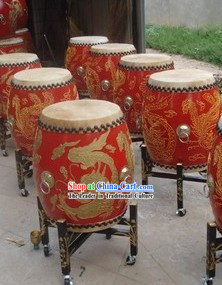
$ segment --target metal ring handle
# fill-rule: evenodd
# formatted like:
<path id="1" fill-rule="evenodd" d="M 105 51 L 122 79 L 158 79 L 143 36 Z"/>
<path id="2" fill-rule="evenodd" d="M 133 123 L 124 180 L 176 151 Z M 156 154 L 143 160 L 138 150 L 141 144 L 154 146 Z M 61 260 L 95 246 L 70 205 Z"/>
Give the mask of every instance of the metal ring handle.
<path id="1" fill-rule="evenodd" d="M 42 194 L 48 195 L 51 191 L 51 189 L 48 183 L 44 181 L 43 180 L 40 184 L 40 190 L 44 193 Z M 43 188 L 43 184 L 47 189 L 47 190 L 46 192 Z"/>
<path id="2" fill-rule="evenodd" d="M 204 196 L 207 198 L 209 198 L 210 191 L 208 186 L 206 183 L 203 188 Z"/>
<path id="3" fill-rule="evenodd" d="M 129 111 L 131 106 L 127 101 L 124 105 L 124 109 L 125 111 Z"/>
<path id="4" fill-rule="evenodd" d="M 180 142 L 185 144 L 189 143 L 189 134 L 185 132 L 182 132 L 181 135 L 181 137 L 179 137 Z"/>

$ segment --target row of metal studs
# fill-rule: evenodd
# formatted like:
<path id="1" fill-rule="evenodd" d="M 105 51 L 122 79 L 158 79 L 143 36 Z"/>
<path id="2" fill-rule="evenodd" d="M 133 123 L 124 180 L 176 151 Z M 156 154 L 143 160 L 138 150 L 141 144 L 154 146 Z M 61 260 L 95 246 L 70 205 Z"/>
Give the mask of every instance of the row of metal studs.
<path id="1" fill-rule="evenodd" d="M 109 42 L 101 42 L 99 43 L 69 43 L 69 46 L 78 46 L 82 47 L 87 46 L 92 46 L 96 45 L 105 44 Z"/>
<path id="2" fill-rule="evenodd" d="M 20 90 L 28 90 L 26 91 L 40 90 L 56 88 L 63 87 L 68 85 L 72 83 L 73 81 L 74 83 L 74 79 L 73 78 L 65 82 L 59 83 L 54 83 L 46 85 L 30 86 L 25 86 L 17 84 L 14 83 L 12 79 L 11 86 L 14 88 Z"/>
<path id="3" fill-rule="evenodd" d="M 0 67 L 12 67 L 27 66 L 33 64 L 40 63 L 39 59 L 37 59 L 33 61 L 18 63 L 9 63 L 1 64 L 0 62 Z"/>
<path id="4" fill-rule="evenodd" d="M 116 223 L 121 220 L 121 219 L 124 215 L 126 211 L 123 214 L 112 220 L 105 222 L 92 225 L 75 225 L 74 228 L 83 229 L 87 229 L 91 228 L 100 227 L 106 226 L 110 224 L 110 225 L 114 223 Z M 70 226 L 73 227 L 73 225 Z"/>
<path id="5" fill-rule="evenodd" d="M 112 121 L 112 123 L 107 123 L 106 125 L 102 124 L 99 126 L 90 127 L 84 128 L 67 128 L 57 127 L 45 124 L 40 119 L 38 122 L 39 127 L 44 130 L 56 133 L 69 133 L 82 134 L 98 132 L 102 131 L 106 131 L 114 127 L 116 127 L 120 125 L 125 121 L 123 117 L 118 118 L 120 119 L 116 119 L 116 121 Z"/>
<path id="6" fill-rule="evenodd" d="M 192 170 L 205 167 L 207 166 L 207 164 L 204 164 L 200 165 L 188 166 L 182 167 L 186 170 Z M 152 162 L 153 164 L 162 168 L 169 169 L 175 169 L 176 171 L 176 167 L 174 166 L 169 166 L 160 164 L 153 161 Z"/>
<path id="7" fill-rule="evenodd" d="M 134 51 L 119 52 L 102 53 L 91 51 L 91 54 L 95 56 L 121 56 L 133 54 L 136 54 L 136 50 L 132 50 Z"/>
<path id="8" fill-rule="evenodd" d="M 172 68 L 172 69 L 174 68 L 174 64 L 173 63 L 159 66 L 131 66 L 125 65 L 120 63 L 119 66 L 121 68 L 125 70 L 140 71 L 157 70 L 166 70 Z"/>
<path id="9" fill-rule="evenodd" d="M 147 84 L 150 89 L 153 90 L 157 91 L 170 92 L 174 91 L 177 92 L 185 93 L 189 92 L 202 91 L 208 90 L 216 86 L 216 83 L 205 85 L 198 87 L 179 88 L 164 87 L 154 86 L 148 83 L 149 84 Z"/>

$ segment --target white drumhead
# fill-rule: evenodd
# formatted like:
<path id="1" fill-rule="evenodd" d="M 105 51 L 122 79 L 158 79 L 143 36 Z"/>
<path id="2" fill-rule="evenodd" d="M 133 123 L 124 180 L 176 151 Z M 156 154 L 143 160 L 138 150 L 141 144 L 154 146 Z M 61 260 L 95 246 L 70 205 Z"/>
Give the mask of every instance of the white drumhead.
<path id="1" fill-rule="evenodd" d="M 31 63 L 38 60 L 38 56 L 36 54 L 30 53 L 9 53 L 11 54 L 6 54 L 0 55 L 0 65 L 14 65 L 18 64 Z"/>
<path id="2" fill-rule="evenodd" d="M 149 79 L 149 83 L 151 86 L 163 88 L 189 88 L 200 87 L 215 83 L 215 80 L 213 74 L 209 72 L 197 69 L 180 69 L 178 70 L 174 70 L 164 71 L 152 74 Z"/>
<path id="3" fill-rule="evenodd" d="M 15 34 L 20 34 L 24 33 L 29 32 L 28 28 L 21 28 L 23 29 L 16 30 Z"/>
<path id="4" fill-rule="evenodd" d="M 103 124 L 111 123 L 119 119 L 123 116 L 122 112 L 119 106 L 113 103 L 107 101 L 101 100 L 92 100 L 84 99 L 86 100 L 66 101 L 62 102 L 51 105 L 43 109 L 42 113 L 40 117 L 41 122 L 47 125 L 63 128 L 83 128 L 99 126 Z"/>
<path id="5" fill-rule="evenodd" d="M 24 70 L 19 72 L 14 75 L 12 80 L 13 84 L 25 87 L 36 87 L 45 85 L 58 84 L 66 83 L 68 81 L 72 79 L 72 75 L 71 74 L 67 69 L 59 68 L 36 68 L 34 69 Z"/>
<path id="6" fill-rule="evenodd" d="M 120 61 L 120 63 L 122 66 L 131 68 L 138 67 L 147 67 L 147 68 L 164 66 L 168 65 L 173 64 L 173 61 L 171 57 L 167 55 L 159 54 L 133 54 L 131 55 L 127 55 L 122 57 Z"/>
<path id="7" fill-rule="evenodd" d="M 108 44 L 103 44 L 96 46 L 92 46 L 91 51 L 92 52 L 96 54 L 119 54 L 132 52 L 136 52 L 134 45 L 121 43 L 106 43 Z"/>
<path id="8" fill-rule="evenodd" d="M 79 37 L 74 37 L 70 38 L 70 44 L 82 45 L 86 44 L 84 45 L 90 45 L 106 43 L 108 42 L 108 38 L 103 36 L 83 36 Z"/>
<path id="9" fill-rule="evenodd" d="M 24 42 L 22 38 L 7 38 L 9 39 L 4 39 L 0 40 L 0 46 L 5 46 L 18 44 Z"/>

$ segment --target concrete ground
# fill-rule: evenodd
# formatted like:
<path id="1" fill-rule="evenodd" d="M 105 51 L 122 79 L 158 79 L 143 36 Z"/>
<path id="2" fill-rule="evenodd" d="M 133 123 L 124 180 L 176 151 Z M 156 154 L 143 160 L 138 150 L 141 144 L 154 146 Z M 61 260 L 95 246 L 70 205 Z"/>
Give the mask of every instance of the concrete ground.
<path id="1" fill-rule="evenodd" d="M 206 227 L 207 221 L 214 220 L 208 200 L 203 196 L 203 184 L 184 182 L 184 203 L 188 214 L 184 217 L 175 216 L 176 204 L 176 181 L 150 178 L 149 183 L 154 185 L 155 193 L 154 199 L 149 201 L 143 200 L 138 201 L 139 207 L 139 251 L 136 264 L 132 266 L 125 266 L 125 260 L 129 252 L 129 244 L 128 239 L 120 237 L 114 237 L 110 240 L 106 240 L 102 235 L 93 235 L 71 258 L 72 273 L 76 285 L 133 285 L 137 284 L 146 285 L 201 285 L 201 277 L 205 275 L 206 251 Z M 27 187 L 30 191 L 30 195 L 25 198 L 20 196 L 17 186 L 16 170 L 15 165 L 13 143 L 8 141 L 9 157 L 0 157 L 0 266 L 0 285 L 24 285 L 28 284 L 37 285 L 59 285 L 64 283 L 61 273 L 58 246 L 57 233 L 56 229 L 50 229 L 51 256 L 45 258 L 42 249 L 34 251 L 29 236 L 31 231 L 38 228 L 38 220 L 35 189 L 33 179 L 26 180 Z M 140 155 L 139 144 L 135 144 L 136 163 L 136 183 L 141 184 Z M 218 68 L 194 61 L 189 61 L 196 67 L 207 69 L 213 68 L 213 72 L 217 73 Z M 217 273 L 214 284 L 219 285 L 222 279 L 222 265 L 218 265 Z M 22 248 L 7 240 L 9 238 L 18 241 L 23 240 L 25 244 Z M 182 57 L 176 56 L 175 60 L 178 67 L 185 65 Z M 81 274 L 83 266 L 86 270 Z"/>

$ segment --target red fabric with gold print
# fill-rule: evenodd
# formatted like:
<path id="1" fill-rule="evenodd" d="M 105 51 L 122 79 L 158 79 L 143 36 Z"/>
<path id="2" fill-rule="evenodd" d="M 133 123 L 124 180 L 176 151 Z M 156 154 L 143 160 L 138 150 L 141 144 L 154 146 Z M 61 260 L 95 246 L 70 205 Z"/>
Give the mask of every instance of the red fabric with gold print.
<path id="1" fill-rule="evenodd" d="M 123 84 L 125 79 L 119 71 L 118 65 L 122 56 L 136 53 L 135 46 L 128 44 L 119 44 L 112 43 L 106 44 L 91 47 L 91 56 L 89 61 L 87 65 L 86 74 L 86 79 L 87 87 L 89 91 L 91 98 L 105 100 L 112 102 L 114 101 L 114 94 L 118 87 Z"/>
<path id="2" fill-rule="evenodd" d="M 220 117 L 220 119 L 217 126 L 217 131 L 218 133 L 211 150 L 209 156 L 208 163 L 208 167 L 207 182 L 209 190 L 209 197 L 212 209 L 215 217 L 216 223 L 220 231 L 222 231 L 222 120 Z"/>
<path id="3" fill-rule="evenodd" d="M 18 0 L 20 3 L 20 11 L 17 22 L 17 29 L 25 28 L 27 27 L 28 17 L 28 10 L 26 2 L 26 0 Z"/>
<path id="4" fill-rule="evenodd" d="M 32 156 L 33 144 L 38 118 L 41 112 L 45 107 L 57 102 L 69 100 L 73 100 L 78 98 L 78 93 L 71 74 L 68 70 L 60 68 L 40 68 L 36 69 L 25 70 L 15 74 L 12 79 L 12 88 L 9 100 L 9 122 L 11 126 L 11 130 L 16 146 L 21 149 L 24 155 L 28 156 Z"/>
<path id="5" fill-rule="evenodd" d="M 17 24 L 18 18 L 21 14 L 22 12 L 22 8 L 20 3 L 19 0 L 0 0 L 0 38 L 5 38 L 12 37 L 17 27 Z"/>
<path id="6" fill-rule="evenodd" d="M 175 68 L 171 57 L 166 55 L 158 54 L 137 54 L 135 55 L 128 55 L 121 58 L 120 62 L 119 73 L 124 80 L 117 87 L 114 94 L 114 102 L 120 106 L 125 116 L 129 129 L 131 133 L 142 133 L 142 108 L 143 100 L 147 93 L 147 82 L 151 74 L 161 71 Z"/>
<path id="7" fill-rule="evenodd" d="M 75 79 L 75 81 L 79 94 L 83 96 L 89 96 L 88 92 L 85 79 L 85 73 L 86 67 L 90 57 L 90 50 L 93 45 L 97 45 L 109 42 L 107 37 L 95 36 L 83 36 L 81 37 L 74 37 L 70 39 L 69 45 L 66 54 L 65 64 L 67 69 L 70 70 L 70 71 Z"/>
<path id="8" fill-rule="evenodd" d="M 10 53 L 12 54 L 8 54 L 0 55 L 0 79 L 1 77 L 0 84 L 0 117 L 5 121 L 7 120 L 8 108 L 8 103 L 9 97 L 11 90 L 11 80 L 13 75 L 18 72 L 23 70 L 41 67 L 41 65 L 37 55 L 29 53 Z"/>
<path id="9" fill-rule="evenodd" d="M 81 199 L 77 198 L 73 199 L 68 199 L 68 192 L 79 194 L 81 191 L 68 191 L 68 181 L 84 184 L 89 184 L 101 181 L 119 185 L 121 181 L 132 180 L 134 165 L 134 159 L 127 125 L 123 119 L 123 115 L 119 107 L 115 104 L 108 102 L 97 100 L 79 100 L 72 102 L 66 102 L 55 104 L 44 109 L 40 117 L 39 126 L 36 135 L 33 156 L 33 166 L 35 182 L 38 194 L 42 205 L 48 217 L 52 220 L 64 219 L 75 227 L 75 232 L 88 232 L 108 228 L 119 221 L 119 220 L 125 212 L 127 205 L 127 199 Z M 83 194 L 96 193 L 96 191 L 86 190 Z"/>
<path id="10" fill-rule="evenodd" d="M 150 157 L 157 165 L 171 167 L 176 167 L 176 163 L 182 163 L 185 169 L 190 170 L 194 170 L 206 168 L 208 155 L 216 135 L 215 127 L 221 113 L 221 103 L 219 90 L 215 85 L 215 81 L 212 74 L 201 70 L 191 69 L 185 70 L 165 71 L 151 75 L 149 81 L 149 90 L 144 102 L 143 119 L 144 137 Z"/>
<path id="11" fill-rule="evenodd" d="M 8 39 L 0 40 L 0 55 L 3 54 L 14 53 L 27 52 L 24 42 L 21 38 L 10 38 Z"/>

